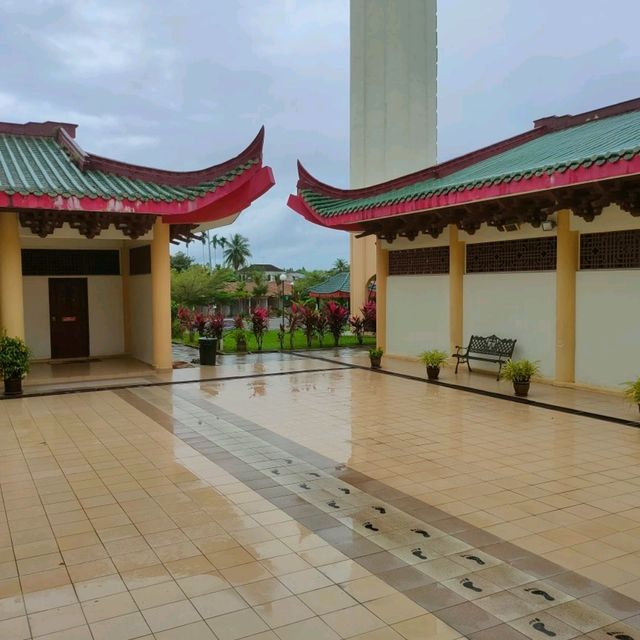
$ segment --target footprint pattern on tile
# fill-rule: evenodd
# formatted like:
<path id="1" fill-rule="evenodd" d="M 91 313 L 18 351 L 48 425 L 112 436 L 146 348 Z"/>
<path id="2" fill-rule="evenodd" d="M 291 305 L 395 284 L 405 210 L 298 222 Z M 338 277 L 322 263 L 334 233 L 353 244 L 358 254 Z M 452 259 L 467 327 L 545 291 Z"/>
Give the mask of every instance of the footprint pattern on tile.
<path id="1" fill-rule="evenodd" d="M 543 622 L 538 618 L 533 618 L 529 623 L 532 627 L 532 628 L 541 633 L 549 637 L 554 637 L 558 634 L 552 630 L 547 628 L 544 622 Z"/>
<path id="2" fill-rule="evenodd" d="M 424 529 L 412 528 L 411 531 L 425 538 L 429 538 L 431 537 L 429 533 L 425 530 Z"/>
<path id="3" fill-rule="evenodd" d="M 539 596 L 545 599 L 546 601 L 551 602 L 555 601 L 555 598 L 547 592 L 541 589 L 532 587 L 533 588 L 525 588 L 524 591 L 529 593 L 535 596 Z"/>
<path id="4" fill-rule="evenodd" d="M 483 592 L 483 589 L 474 584 L 469 578 L 464 578 L 460 580 L 460 584 L 464 587 L 471 590 L 479 593 Z"/>
<path id="5" fill-rule="evenodd" d="M 606 635 L 610 636 L 616 640 L 635 640 L 632 636 L 626 633 L 622 632 L 611 631 L 606 633 L 608 634 Z"/>

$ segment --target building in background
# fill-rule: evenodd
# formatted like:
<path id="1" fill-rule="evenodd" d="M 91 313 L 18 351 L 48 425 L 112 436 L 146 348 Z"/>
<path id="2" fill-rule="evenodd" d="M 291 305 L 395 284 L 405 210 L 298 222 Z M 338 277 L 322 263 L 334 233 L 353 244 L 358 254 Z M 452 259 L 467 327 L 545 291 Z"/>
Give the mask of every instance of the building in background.
<path id="1" fill-rule="evenodd" d="M 379 346 L 391 355 L 414 356 L 425 349 L 453 349 L 455 345 L 466 345 L 472 334 L 517 338 L 515 357 L 539 360 L 544 377 L 557 382 L 616 388 L 625 380 L 636 379 L 640 366 L 640 343 L 638 325 L 640 314 L 640 98 L 573 116 L 552 116 L 537 120 L 530 131 L 438 165 L 363 189 L 342 190 L 322 184 L 301 168 L 297 194 L 290 197 L 289 205 L 311 222 L 377 239 L 377 301 Z"/>
<path id="2" fill-rule="evenodd" d="M 255 263 L 243 268 L 238 271 L 239 275 L 242 280 L 246 280 L 250 279 L 252 273 L 257 271 L 263 273 L 267 281 L 272 282 L 279 282 L 279 276 L 284 273 L 288 282 L 293 282 L 303 277 L 303 274 L 280 268 L 272 264 L 267 264 Z"/>
<path id="3" fill-rule="evenodd" d="M 0 123 L 0 330 L 25 339 L 36 360 L 60 360 L 128 354 L 159 369 L 171 369 L 170 264 L 169 242 L 189 240 L 197 231 L 228 224 L 274 184 L 272 170 L 262 164 L 263 130 L 242 153 L 223 163 L 197 171 L 175 172 L 133 165 L 84 152 L 75 141 L 76 124 L 46 122 L 21 124 Z"/>

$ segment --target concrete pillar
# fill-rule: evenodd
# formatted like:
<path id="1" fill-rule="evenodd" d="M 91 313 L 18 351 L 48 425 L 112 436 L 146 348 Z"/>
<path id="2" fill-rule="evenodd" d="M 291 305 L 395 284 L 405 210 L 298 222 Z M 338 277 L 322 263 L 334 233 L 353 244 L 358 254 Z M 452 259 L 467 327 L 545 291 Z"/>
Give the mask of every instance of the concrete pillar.
<path id="1" fill-rule="evenodd" d="M 171 316 L 170 250 L 170 227 L 158 218 L 153 227 L 153 238 L 151 244 L 151 277 L 152 299 L 153 361 L 153 366 L 158 370 L 172 370 Z"/>
<path id="2" fill-rule="evenodd" d="M 128 243 L 124 241 L 120 253 L 120 258 L 123 305 L 123 334 L 124 352 L 128 354 L 131 353 L 131 320 L 130 297 L 130 257 Z"/>
<path id="3" fill-rule="evenodd" d="M 557 213 L 557 259 L 556 282 L 556 342 L 555 365 L 555 379 L 559 382 L 575 382 L 575 342 L 576 320 L 576 274 L 578 266 L 578 231 L 571 231 L 571 210 L 562 210 Z"/>
<path id="4" fill-rule="evenodd" d="M 464 272 L 465 266 L 465 243 L 458 240 L 458 230 L 456 225 L 451 224 L 449 227 L 449 240 L 450 244 L 449 255 L 449 322 L 450 344 L 451 353 L 455 353 L 455 347 L 458 345 L 462 346 L 464 318 L 463 295 Z"/>
<path id="5" fill-rule="evenodd" d="M 375 247 L 376 249 L 376 343 L 378 349 L 386 350 L 387 322 L 386 324 L 387 312 L 387 282 L 389 266 L 389 252 L 381 247 L 381 240 L 377 240 Z"/>
<path id="6" fill-rule="evenodd" d="M 433 165 L 436 160 L 436 84 L 437 62 L 436 0 L 351 0 L 350 33 L 350 187 L 357 188 L 388 180 Z M 357 238 L 351 237 L 351 308 L 355 313 L 365 301 L 367 280 L 375 273 L 376 250 L 374 237 Z"/>
<path id="7" fill-rule="evenodd" d="M 0 212 L 0 332 L 4 330 L 8 336 L 25 339 L 24 320 L 23 286 L 18 214 Z"/>

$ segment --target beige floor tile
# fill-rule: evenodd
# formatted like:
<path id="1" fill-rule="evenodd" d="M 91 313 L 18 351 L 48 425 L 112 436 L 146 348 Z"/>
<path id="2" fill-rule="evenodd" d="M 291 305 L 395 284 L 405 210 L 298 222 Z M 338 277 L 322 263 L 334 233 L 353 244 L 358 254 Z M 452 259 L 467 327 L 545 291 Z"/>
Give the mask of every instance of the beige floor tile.
<path id="1" fill-rule="evenodd" d="M 164 631 L 159 632 L 155 634 L 155 640 L 218 640 L 204 620 Z"/>
<path id="2" fill-rule="evenodd" d="M 200 595 L 211 593 L 229 588 L 229 583 L 217 573 L 213 572 L 196 575 L 178 579 L 177 582 L 184 593 L 190 598 Z"/>
<path id="3" fill-rule="evenodd" d="M 338 562 L 317 568 L 334 582 L 339 583 L 347 582 L 370 576 L 370 572 L 365 569 L 352 560 L 346 560 Z"/>
<path id="4" fill-rule="evenodd" d="M 298 597 L 293 596 L 265 604 L 256 606 L 255 610 L 266 623 L 272 628 L 282 627 L 309 618 L 314 617 L 313 611 L 306 606 Z"/>
<path id="5" fill-rule="evenodd" d="M 150 631 L 146 622 L 141 613 L 137 612 L 126 615 L 101 621 L 90 625 L 94 640 L 130 640 L 142 636 Z"/>
<path id="6" fill-rule="evenodd" d="M 357 601 L 336 585 L 331 586 L 300 594 L 298 597 L 318 615 L 322 615 L 337 610 L 354 606 L 358 604 Z"/>
<path id="7" fill-rule="evenodd" d="M 5 638 L 13 640 L 29 640 L 31 637 L 28 621 L 26 615 L 9 619 L 8 620 L 0 621 L 0 638 Z"/>
<path id="8" fill-rule="evenodd" d="M 19 594 L 17 595 L 0 598 L 0 621 L 16 617 L 25 615 L 25 605 L 22 596 Z"/>
<path id="9" fill-rule="evenodd" d="M 462 637 L 459 633 L 432 614 L 428 614 L 398 623 L 392 626 L 401 636 L 407 640 L 423 640 L 427 638 L 436 638 L 439 640 L 455 640 Z"/>
<path id="10" fill-rule="evenodd" d="M 326 587 L 331 586 L 332 582 L 317 569 L 312 568 L 297 572 L 291 573 L 284 575 L 279 578 L 282 583 L 294 594 L 298 594 Z"/>
<path id="11" fill-rule="evenodd" d="M 206 621 L 219 640 L 235 640 L 268 630 L 269 628 L 265 622 L 252 610 L 242 610 L 221 615 L 217 617 L 207 619 Z"/>
<path id="12" fill-rule="evenodd" d="M 396 594 L 395 589 L 386 584 L 383 580 L 374 576 L 367 577 L 347 582 L 342 585 L 346 592 L 360 602 L 365 602 L 387 596 Z"/>
<path id="13" fill-rule="evenodd" d="M 74 604 L 52 609 L 28 615 L 31 631 L 34 636 L 42 635 L 75 627 L 85 625 L 85 619 L 79 604 Z"/>
<path id="14" fill-rule="evenodd" d="M 270 573 L 263 565 L 258 562 L 250 562 L 245 564 L 235 566 L 220 570 L 221 575 L 231 584 L 235 586 L 258 581 L 271 577 Z"/>
<path id="15" fill-rule="evenodd" d="M 303 558 L 296 554 L 291 553 L 287 555 L 262 560 L 261 563 L 270 573 L 276 576 L 280 576 L 310 568 L 311 566 Z"/>
<path id="16" fill-rule="evenodd" d="M 323 621 L 319 618 L 312 618 L 276 629 L 276 633 L 280 640 L 296 640 L 304 638 L 311 640 L 339 640 L 340 637 Z"/>
<path id="17" fill-rule="evenodd" d="M 85 601 L 119 593 L 126 591 L 126 587 L 119 574 L 112 574 L 112 575 L 95 578 L 91 580 L 74 583 L 74 587 L 80 601 Z"/>
<path id="18" fill-rule="evenodd" d="M 322 616 L 322 618 L 337 634 L 344 638 L 348 638 L 375 630 L 385 626 L 383 622 L 361 604 L 350 608 L 333 612 Z"/>
<path id="19" fill-rule="evenodd" d="M 163 630 L 181 626 L 201 620 L 200 615 L 189 601 L 185 600 L 148 609 L 141 611 L 151 630 L 155 633 Z"/>
<path id="20" fill-rule="evenodd" d="M 90 628 L 86 625 L 71 628 L 38 637 L 38 640 L 94 640 L 90 630 Z"/>
<path id="21" fill-rule="evenodd" d="M 111 618 L 122 616 L 139 610 L 128 591 L 115 594 L 89 600 L 83 603 L 82 606 L 87 622 L 92 623 Z"/>
<path id="22" fill-rule="evenodd" d="M 203 618 L 210 618 L 247 608 L 248 606 L 242 597 L 233 589 L 227 589 L 191 598 L 191 601 Z"/>
<path id="23" fill-rule="evenodd" d="M 364 604 L 368 609 L 387 624 L 392 624 L 417 617 L 424 614 L 424 609 L 402 594 L 398 593 L 367 602 Z"/>
<path id="24" fill-rule="evenodd" d="M 77 603 L 78 599 L 75 591 L 73 585 L 66 585 L 44 590 L 26 593 L 24 597 L 25 606 L 28 613 L 34 613 Z"/>
<path id="25" fill-rule="evenodd" d="M 269 578 L 267 579 L 250 583 L 236 587 L 237 592 L 252 606 L 269 602 L 293 595 L 277 578 Z"/>

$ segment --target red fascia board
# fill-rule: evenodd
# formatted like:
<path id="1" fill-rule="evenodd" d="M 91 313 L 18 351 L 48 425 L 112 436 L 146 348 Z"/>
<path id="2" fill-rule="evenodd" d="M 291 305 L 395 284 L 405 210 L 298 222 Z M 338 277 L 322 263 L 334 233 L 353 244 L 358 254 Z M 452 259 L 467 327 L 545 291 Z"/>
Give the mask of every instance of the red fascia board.
<path id="1" fill-rule="evenodd" d="M 260 197 L 276 184 L 271 167 L 262 167 L 255 171 L 235 189 L 227 194 L 189 214 L 168 214 L 163 216 L 163 221 L 169 223 L 199 223 L 215 221 L 246 209 L 252 202 Z"/>
<path id="2" fill-rule="evenodd" d="M 629 160 L 622 159 L 615 162 L 606 162 L 601 165 L 595 165 L 542 175 L 461 191 L 454 191 L 413 201 L 381 206 L 356 212 L 340 214 L 329 218 L 322 217 L 317 213 L 299 196 L 290 196 L 289 206 L 309 220 L 326 227 L 350 231 L 362 231 L 362 223 L 373 220 L 444 208 L 547 190 L 580 185 L 605 180 L 640 174 L 640 154 Z"/>
<path id="3" fill-rule="evenodd" d="M 215 190 L 193 200 L 168 202 L 162 201 L 144 201 L 81 197 L 71 196 L 72 197 L 26 194 L 7 194 L 0 191 L 0 209 L 17 211 L 34 210 L 47 210 L 77 212 L 120 213 L 133 213 L 143 215 L 162 215 L 164 220 L 174 223 L 188 222 L 188 217 L 203 215 L 200 210 L 206 210 L 204 221 L 225 217 L 216 215 L 212 218 L 208 209 L 248 183 L 258 174 L 262 176 L 257 182 L 264 192 L 274 184 L 273 175 L 270 168 L 255 165 L 232 181 Z M 253 191 L 249 189 L 248 194 L 252 195 Z"/>
<path id="4" fill-rule="evenodd" d="M 310 207 L 307 204 L 301 196 L 291 194 L 288 199 L 287 206 L 303 217 L 308 221 L 323 227 L 329 227 L 333 229 L 341 230 L 349 232 L 357 231 L 361 231 L 362 227 L 352 223 L 346 224 L 341 224 L 343 219 L 342 216 L 335 216 L 336 224 L 328 224 L 332 218 L 325 218 L 319 215 Z"/>
<path id="5" fill-rule="evenodd" d="M 323 299 L 329 299 L 333 298 L 338 299 L 345 299 L 350 298 L 350 293 L 341 291 L 338 291 L 330 293 L 316 293 L 309 290 L 309 296 L 314 298 Z"/>

